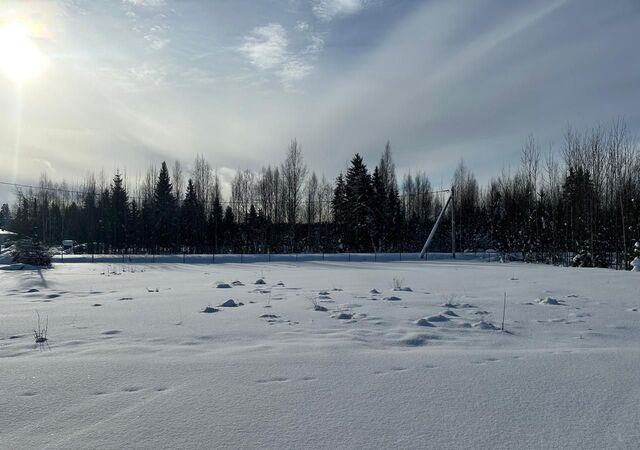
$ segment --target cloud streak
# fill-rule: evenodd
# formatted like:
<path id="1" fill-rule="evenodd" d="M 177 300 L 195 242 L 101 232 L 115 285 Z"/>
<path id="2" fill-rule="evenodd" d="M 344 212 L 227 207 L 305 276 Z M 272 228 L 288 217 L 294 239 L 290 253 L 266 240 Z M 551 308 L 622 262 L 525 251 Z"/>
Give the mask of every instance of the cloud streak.
<path id="1" fill-rule="evenodd" d="M 320 19 L 324 21 L 330 21 L 334 19 L 351 15 L 360 12 L 370 3 L 369 0 L 314 0 L 312 7 L 313 13 Z"/>
<path id="2" fill-rule="evenodd" d="M 287 60 L 288 47 L 288 43 L 287 33 L 283 26 L 277 23 L 273 23 L 255 28 L 250 35 L 244 37 L 243 44 L 239 47 L 239 51 L 246 56 L 250 63 L 262 70 L 272 69 L 280 66 Z"/>
<path id="3" fill-rule="evenodd" d="M 243 38 L 243 43 L 237 50 L 254 66 L 262 71 L 275 74 L 285 87 L 291 87 L 293 83 L 297 82 L 307 77 L 314 69 L 313 63 L 324 46 L 324 40 L 320 35 L 308 32 L 309 26 L 305 23 L 302 27 L 299 22 L 294 29 L 299 33 L 303 33 L 308 43 L 299 49 L 294 51 L 290 35 L 280 23 L 272 23 L 267 25 L 254 28 L 251 33 Z"/>

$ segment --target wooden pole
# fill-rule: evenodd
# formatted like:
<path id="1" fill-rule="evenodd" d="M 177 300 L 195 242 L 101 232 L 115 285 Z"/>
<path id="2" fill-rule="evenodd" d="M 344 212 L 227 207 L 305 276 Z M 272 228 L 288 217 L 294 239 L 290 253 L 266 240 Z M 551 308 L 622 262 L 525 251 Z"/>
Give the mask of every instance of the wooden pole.
<path id="1" fill-rule="evenodd" d="M 504 293 L 503 308 L 503 313 L 501 330 L 504 331 L 504 326 L 506 307 L 506 292 Z"/>
<path id="2" fill-rule="evenodd" d="M 455 188 L 456 187 L 452 186 L 451 191 L 451 230 L 452 252 L 452 258 L 455 259 L 456 257 L 456 245 L 455 222 Z"/>

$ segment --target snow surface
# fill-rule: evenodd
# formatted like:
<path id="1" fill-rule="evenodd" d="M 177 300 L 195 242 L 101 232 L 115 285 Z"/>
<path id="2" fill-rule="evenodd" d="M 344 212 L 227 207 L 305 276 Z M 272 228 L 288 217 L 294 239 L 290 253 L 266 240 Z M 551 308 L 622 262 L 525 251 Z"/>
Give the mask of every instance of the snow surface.
<path id="1" fill-rule="evenodd" d="M 9 449 L 36 448 L 199 448 L 288 449 L 399 448 L 403 449 L 524 448 L 640 448 L 640 345 L 639 278 L 635 274 L 602 269 L 580 269 L 535 265 L 436 261 L 391 263 L 343 262 L 248 264 L 58 264 L 53 270 L 0 271 L 0 447 Z M 33 343 L 36 312 L 49 319 L 48 344 L 38 349 Z M 381 301 L 393 293 L 393 279 L 400 277 L 412 288 L 395 301 Z M 504 292 L 507 296 L 505 332 L 500 331 Z M 540 299 L 558 299 L 557 304 L 540 303 Z M 314 302 L 327 308 L 326 312 L 314 310 Z M 231 299 L 238 307 L 219 307 Z M 215 288 L 226 282 L 231 288 Z"/>

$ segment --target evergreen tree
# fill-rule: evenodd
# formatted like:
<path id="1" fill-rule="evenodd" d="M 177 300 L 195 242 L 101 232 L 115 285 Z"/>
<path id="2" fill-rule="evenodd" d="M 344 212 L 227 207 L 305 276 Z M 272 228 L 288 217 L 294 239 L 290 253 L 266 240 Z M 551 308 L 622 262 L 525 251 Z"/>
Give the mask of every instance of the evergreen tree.
<path id="1" fill-rule="evenodd" d="M 345 182 L 346 199 L 347 209 L 349 213 L 347 222 L 349 231 L 348 236 L 349 247 L 354 250 L 360 251 L 367 249 L 371 249 L 372 243 L 373 216 L 372 211 L 372 196 L 373 192 L 371 178 L 361 156 L 357 154 L 351 159 L 351 164 L 347 171 Z"/>
<path id="2" fill-rule="evenodd" d="M 261 242 L 262 244 L 260 225 L 260 221 L 255 207 L 253 203 L 250 206 L 249 212 L 246 219 L 246 223 L 245 227 L 247 236 L 247 239 L 244 241 L 248 241 L 252 247 L 252 251 L 257 252 L 260 247 Z"/>
<path id="3" fill-rule="evenodd" d="M 229 250 L 233 250 L 235 241 L 235 219 L 233 211 L 231 207 L 227 206 L 225 210 L 222 226 L 224 240 L 224 244 Z"/>
<path id="4" fill-rule="evenodd" d="M 213 251 L 216 253 L 219 252 L 219 243 L 222 239 L 222 226 L 224 213 L 218 194 L 214 198 L 213 203 L 211 209 L 209 220 L 209 241 L 214 247 Z"/>
<path id="5" fill-rule="evenodd" d="M 109 249 L 111 242 L 111 198 L 109 190 L 105 189 L 101 194 L 97 204 L 98 224 L 98 240 L 102 245 L 102 252 L 106 251 Z"/>
<path id="6" fill-rule="evenodd" d="M 331 203 L 335 228 L 339 246 L 341 247 L 346 245 L 347 233 L 348 209 L 346 193 L 346 184 L 342 173 L 340 173 L 337 178 Z"/>
<path id="7" fill-rule="evenodd" d="M 82 224 L 81 231 L 79 238 L 82 242 L 90 243 L 88 250 L 92 252 L 97 251 L 94 247 L 94 242 L 96 242 L 98 237 L 97 232 L 97 223 L 98 217 L 96 209 L 96 195 L 94 187 L 90 186 L 88 190 L 84 195 L 82 208 L 81 223 Z"/>
<path id="8" fill-rule="evenodd" d="M 401 203 L 397 186 L 393 183 L 387 193 L 388 196 L 386 204 L 385 217 L 387 225 L 387 241 L 393 244 L 395 248 L 399 248 L 399 244 L 400 236 L 404 219 L 403 218 L 402 204 Z"/>
<path id="9" fill-rule="evenodd" d="M 153 198 L 145 198 L 143 200 L 140 215 L 140 222 L 139 231 L 140 229 L 141 242 L 148 251 L 154 251 L 158 244 L 157 239 L 157 228 L 155 218 L 156 217 L 155 202 Z"/>
<path id="10" fill-rule="evenodd" d="M 127 241 L 129 245 L 133 247 L 134 251 L 141 246 L 141 235 L 140 231 L 141 217 L 141 212 L 135 199 L 133 199 L 128 209 L 127 230 Z"/>
<path id="11" fill-rule="evenodd" d="M 10 209 L 8 204 L 4 203 L 0 208 L 0 229 L 4 229 L 7 230 L 11 228 L 11 216 Z"/>
<path id="12" fill-rule="evenodd" d="M 386 241 L 388 237 L 388 223 L 389 225 L 388 214 L 389 210 L 388 205 L 389 197 L 387 193 L 386 186 L 378 168 L 376 165 L 372 177 L 372 211 L 374 223 L 373 230 L 373 238 L 376 243 L 377 251 L 383 251 L 386 247 Z"/>
<path id="13" fill-rule="evenodd" d="M 201 225 L 199 203 L 196 194 L 195 187 L 191 179 L 189 179 L 185 196 L 182 207 L 181 220 L 181 234 L 183 242 L 185 245 L 191 248 L 195 247 L 200 236 L 199 230 Z"/>
<path id="14" fill-rule="evenodd" d="M 155 187 L 154 194 L 155 220 L 156 237 L 157 243 L 161 248 L 167 250 L 175 248 L 176 244 L 176 234 L 175 229 L 176 223 L 175 219 L 176 207 L 176 200 L 173 194 L 173 189 L 166 163 L 163 160 Z"/>
<path id="15" fill-rule="evenodd" d="M 64 230 L 65 236 L 62 238 L 66 239 L 68 237 L 79 241 L 81 233 L 81 211 L 75 202 L 72 202 L 70 206 L 65 210 L 63 222 L 64 224 Z"/>
<path id="16" fill-rule="evenodd" d="M 128 196 L 121 176 L 118 171 L 113 178 L 113 183 L 111 187 L 111 202 L 110 206 L 111 210 L 112 242 L 115 249 L 123 249 L 127 247 L 127 240 L 128 236 L 127 221 L 129 215 L 128 206 Z"/>
<path id="17" fill-rule="evenodd" d="M 590 172 L 580 167 L 576 168 L 570 167 L 563 188 L 563 193 L 565 205 L 565 209 L 569 234 L 569 250 L 578 253 L 577 258 L 574 263 L 581 266 L 592 266 L 594 261 L 594 247 L 592 223 L 593 199 L 594 195 Z"/>

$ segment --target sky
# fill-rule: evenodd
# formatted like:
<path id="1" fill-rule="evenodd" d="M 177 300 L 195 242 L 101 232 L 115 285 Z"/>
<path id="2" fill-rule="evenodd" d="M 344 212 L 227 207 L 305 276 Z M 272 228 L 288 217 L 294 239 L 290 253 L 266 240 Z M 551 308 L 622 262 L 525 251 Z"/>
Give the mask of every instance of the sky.
<path id="1" fill-rule="evenodd" d="M 236 169 L 256 169 L 281 162 L 291 138 L 297 138 L 308 166 L 331 181 L 357 151 L 373 168 L 389 139 L 399 173 L 425 171 L 435 186 L 447 185 L 461 158 L 482 182 L 518 163 L 522 144 L 532 132 L 544 150 L 561 148 L 563 132 L 569 123 L 579 130 L 623 116 L 634 134 L 640 133 L 640 2 L 636 0 L 471 0 L 467 1 L 397 0 L 73 0 L 25 1 L 3 0 L 0 5 L 0 181 L 35 183 L 42 172 L 55 180 L 79 181 L 88 171 L 125 171 L 130 179 L 144 172 L 149 164 L 179 159 L 188 170 L 198 153 L 205 156 L 227 183 Z M 12 43 L 13 34 L 1 32 L 18 24 L 25 33 L 18 51 Z M 11 200 L 10 189 L 0 186 L 0 201 Z"/>

